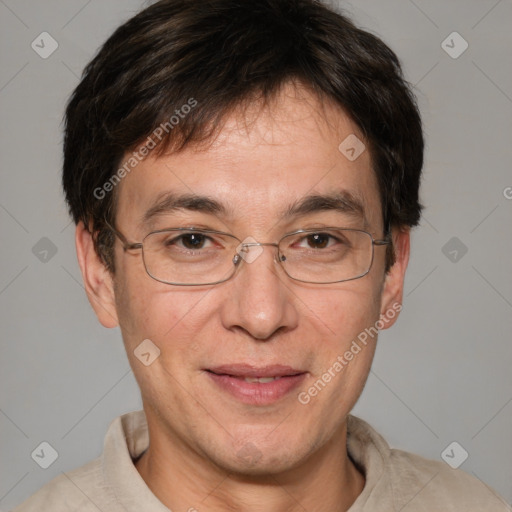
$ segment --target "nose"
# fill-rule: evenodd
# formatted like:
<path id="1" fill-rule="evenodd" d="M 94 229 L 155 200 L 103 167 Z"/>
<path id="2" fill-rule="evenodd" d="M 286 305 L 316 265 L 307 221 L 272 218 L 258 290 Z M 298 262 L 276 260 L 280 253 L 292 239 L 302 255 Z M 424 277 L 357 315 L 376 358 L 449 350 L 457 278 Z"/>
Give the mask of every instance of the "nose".
<path id="1" fill-rule="evenodd" d="M 239 251 L 235 261 L 239 267 L 235 275 L 229 282 L 229 298 L 225 303 L 221 314 L 224 327 L 229 330 L 239 330 L 255 339 L 263 341 L 272 339 L 272 335 L 278 331 L 287 331 L 295 328 L 298 322 L 298 314 L 293 295 L 290 290 L 290 285 L 284 272 L 278 262 L 277 244 L 267 243 L 248 243 Z"/>

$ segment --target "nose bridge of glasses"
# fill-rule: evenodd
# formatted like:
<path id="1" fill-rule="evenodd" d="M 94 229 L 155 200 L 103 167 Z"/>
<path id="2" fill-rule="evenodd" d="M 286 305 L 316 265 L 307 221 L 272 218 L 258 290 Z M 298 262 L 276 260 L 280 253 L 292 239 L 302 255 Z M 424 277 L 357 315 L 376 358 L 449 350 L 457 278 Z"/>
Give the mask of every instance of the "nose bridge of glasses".
<path id="1" fill-rule="evenodd" d="M 278 243 L 266 242 L 242 242 L 241 245 L 245 247 L 260 246 L 273 246 L 278 247 L 279 245 Z"/>
<path id="2" fill-rule="evenodd" d="M 271 242 L 258 242 L 254 239 L 252 237 L 248 237 L 243 241 L 236 247 L 236 253 L 233 258 L 233 262 L 235 265 L 239 264 L 243 260 L 247 262 L 247 263 L 251 263 L 257 259 L 263 252 L 262 246 L 272 246 L 279 249 L 279 243 Z M 279 260 L 277 252 L 274 258 L 277 263 Z"/>

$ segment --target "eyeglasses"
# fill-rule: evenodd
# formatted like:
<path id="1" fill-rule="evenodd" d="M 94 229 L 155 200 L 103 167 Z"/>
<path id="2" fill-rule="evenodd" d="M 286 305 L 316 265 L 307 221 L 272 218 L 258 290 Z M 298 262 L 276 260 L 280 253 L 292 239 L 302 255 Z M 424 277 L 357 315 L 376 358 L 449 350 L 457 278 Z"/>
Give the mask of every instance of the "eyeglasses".
<path id="1" fill-rule="evenodd" d="M 276 243 L 260 243 L 250 237 L 242 241 L 231 234 L 219 231 L 193 228 L 171 228 L 154 231 L 147 234 L 141 242 L 135 243 L 129 242 L 125 236 L 107 223 L 108 228 L 122 241 L 124 251 L 140 249 L 147 274 L 155 280 L 169 285 L 188 286 L 215 285 L 230 280 L 243 260 L 251 264 L 263 251 L 262 246 L 272 246 L 278 248 L 275 261 L 280 264 L 286 274 L 293 280 L 316 284 L 329 284 L 357 279 L 366 275 L 372 266 L 374 255 L 374 247 L 391 244 L 390 238 L 377 240 L 364 230 L 332 227 L 299 230 L 286 234 Z"/>

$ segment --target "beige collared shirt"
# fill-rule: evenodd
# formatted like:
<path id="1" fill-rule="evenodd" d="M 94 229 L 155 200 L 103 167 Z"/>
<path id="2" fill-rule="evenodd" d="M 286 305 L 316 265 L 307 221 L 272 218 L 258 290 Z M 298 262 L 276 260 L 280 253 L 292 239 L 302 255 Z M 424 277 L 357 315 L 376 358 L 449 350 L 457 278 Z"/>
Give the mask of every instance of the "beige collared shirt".
<path id="1" fill-rule="evenodd" d="M 454 470 L 442 461 L 433 461 L 401 450 L 391 449 L 384 439 L 364 421 L 350 414 L 348 418 L 347 448 L 351 458 L 365 475 L 366 481 L 362 492 L 348 511 L 350 512 L 512 512 L 512 508 L 490 488 L 477 479 L 459 470 Z M 12 511 L 16 512 L 170 512 L 151 491 L 139 474 L 133 462 L 148 447 L 149 437 L 144 411 L 137 411 L 122 415 L 112 422 L 106 434 L 103 454 L 82 467 L 58 476 Z"/>

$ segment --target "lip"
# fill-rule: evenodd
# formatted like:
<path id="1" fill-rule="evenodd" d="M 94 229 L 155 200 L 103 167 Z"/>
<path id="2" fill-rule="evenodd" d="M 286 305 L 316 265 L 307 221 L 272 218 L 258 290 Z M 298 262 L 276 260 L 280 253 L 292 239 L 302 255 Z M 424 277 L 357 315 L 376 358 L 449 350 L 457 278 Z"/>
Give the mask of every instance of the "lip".
<path id="1" fill-rule="evenodd" d="M 247 364 L 232 364 L 230 365 L 223 365 L 205 369 L 219 375 L 228 375 L 236 377 L 250 377 L 254 378 L 261 377 L 278 377 L 291 376 L 303 373 L 306 373 L 302 370 L 288 366 L 280 365 L 269 365 L 261 367 L 256 367 L 258 366 Z"/>
<path id="2" fill-rule="evenodd" d="M 302 384 L 308 373 L 289 366 L 275 365 L 260 367 L 244 364 L 236 365 L 224 365 L 205 370 L 206 376 L 221 390 L 242 403 L 253 405 L 268 405 L 278 401 L 288 395 Z M 272 382 L 246 382 L 243 378 L 269 378 L 276 377 Z"/>

